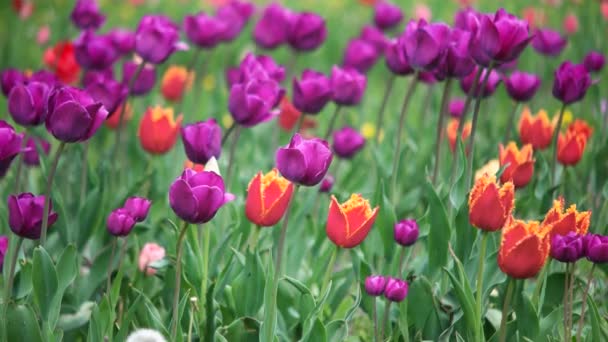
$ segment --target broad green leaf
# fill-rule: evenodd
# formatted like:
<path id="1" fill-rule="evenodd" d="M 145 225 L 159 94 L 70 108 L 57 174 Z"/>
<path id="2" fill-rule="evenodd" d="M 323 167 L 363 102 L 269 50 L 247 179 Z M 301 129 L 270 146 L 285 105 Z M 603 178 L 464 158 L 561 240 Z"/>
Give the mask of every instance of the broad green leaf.
<path id="1" fill-rule="evenodd" d="M 517 319 L 517 328 L 520 338 L 526 337 L 534 341 L 538 336 L 540 329 L 540 324 L 536 309 L 528 296 L 523 293 L 518 293 L 516 303 L 515 301 L 514 309 Z"/>
<path id="2" fill-rule="evenodd" d="M 7 312 L 6 322 L 1 322 L 1 324 L 6 324 L 8 341 L 23 341 L 32 342 L 43 341 L 42 336 L 38 322 L 33 310 L 29 306 L 21 305 L 9 305 Z"/>
<path id="3" fill-rule="evenodd" d="M 58 328 L 64 331 L 69 331 L 84 326 L 90 319 L 92 311 L 96 304 L 90 301 L 82 303 L 78 311 L 72 314 L 62 314 L 59 318 L 57 325 Z"/>
<path id="4" fill-rule="evenodd" d="M 456 163 L 455 178 L 449 194 L 450 203 L 456 211 L 459 211 L 461 207 L 466 200 L 466 195 L 468 191 L 466 188 L 466 181 L 464 176 L 466 160 L 466 154 L 465 156 L 464 146 L 461 139 L 457 139 L 457 158 Z"/>
<path id="5" fill-rule="evenodd" d="M 61 304 L 59 303 L 54 303 L 54 298 L 58 290 L 58 283 L 57 274 L 51 258 L 43 247 L 35 247 L 33 254 L 33 258 L 32 275 L 34 299 L 43 320 L 48 322 L 52 315 L 51 312 L 59 311 L 59 308 L 53 307 Z"/>
<path id="6" fill-rule="evenodd" d="M 268 266 L 266 277 L 264 293 L 264 314 L 261 328 L 260 341 L 272 341 L 276 335 L 277 313 L 276 298 L 277 294 L 273 282 L 275 270 L 271 261 Z"/>
<path id="7" fill-rule="evenodd" d="M 451 235 L 450 223 L 444 205 L 430 182 L 425 182 L 425 190 L 426 196 L 432 215 L 429 215 L 429 221 L 430 225 L 427 248 L 430 251 L 429 256 L 429 267 L 430 275 L 438 271 L 447 264 L 448 258 L 448 246 Z"/>
<path id="8" fill-rule="evenodd" d="M 326 327 L 327 340 L 333 342 L 341 342 L 345 340 L 348 334 L 348 326 L 346 321 L 342 320 L 335 320 L 328 323 Z"/>
<path id="9" fill-rule="evenodd" d="M 602 328 L 600 327 L 603 321 L 605 325 L 605 319 L 600 314 L 597 306 L 591 295 L 588 295 L 587 301 L 588 301 L 589 310 L 588 312 L 591 317 L 591 341 L 602 341 L 601 332 Z"/>

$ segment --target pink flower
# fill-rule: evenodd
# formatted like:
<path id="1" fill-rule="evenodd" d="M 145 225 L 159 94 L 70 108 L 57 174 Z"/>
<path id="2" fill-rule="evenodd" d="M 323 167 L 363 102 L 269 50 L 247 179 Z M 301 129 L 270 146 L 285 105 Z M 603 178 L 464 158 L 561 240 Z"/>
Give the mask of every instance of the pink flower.
<path id="1" fill-rule="evenodd" d="M 608 20 L 608 2 L 602 2 L 600 6 L 601 12 L 604 19 L 604 20 Z"/>
<path id="2" fill-rule="evenodd" d="M 563 22 L 563 26 L 564 30 L 567 34 L 573 34 L 577 32 L 579 28 L 579 24 L 578 19 L 574 13 L 569 13 L 565 18 Z"/>
<path id="3" fill-rule="evenodd" d="M 156 270 L 148 265 L 161 260 L 165 257 L 165 249 L 161 246 L 155 243 L 146 243 L 143 247 L 140 253 L 139 257 L 138 264 L 140 271 L 145 272 L 146 275 L 151 276 L 155 274 Z"/>
<path id="4" fill-rule="evenodd" d="M 431 10 L 427 5 L 423 4 L 416 4 L 414 11 L 414 16 L 416 20 L 424 19 L 425 21 L 430 22 L 430 21 L 432 14 Z"/>
<path id="5" fill-rule="evenodd" d="M 39 29 L 37 33 L 36 40 L 39 46 L 40 45 L 44 45 L 49 41 L 50 33 L 50 29 L 48 25 L 44 25 L 39 28 Z"/>

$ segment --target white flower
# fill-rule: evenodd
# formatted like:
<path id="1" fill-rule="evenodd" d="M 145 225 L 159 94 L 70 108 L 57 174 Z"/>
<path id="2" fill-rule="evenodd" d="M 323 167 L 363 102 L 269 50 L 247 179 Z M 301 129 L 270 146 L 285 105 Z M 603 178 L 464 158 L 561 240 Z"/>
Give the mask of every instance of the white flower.
<path id="1" fill-rule="evenodd" d="M 168 342 L 161 333 L 155 330 L 149 329 L 138 329 L 129 335 L 126 342 Z"/>

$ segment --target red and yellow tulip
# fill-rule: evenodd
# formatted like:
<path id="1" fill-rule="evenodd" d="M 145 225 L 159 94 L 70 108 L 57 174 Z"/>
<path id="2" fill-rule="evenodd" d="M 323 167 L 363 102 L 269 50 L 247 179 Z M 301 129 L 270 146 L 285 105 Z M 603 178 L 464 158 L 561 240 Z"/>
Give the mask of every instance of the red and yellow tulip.
<path id="1" fill-rule="evenodd" d="M 169 151 L 174 145 L 179 134 L 182 118 L 181 114 L 175 120 L 173 109 L 157 106 L 147 110 L 143 116 L 140 123 L 138 135 L 143 149 L 152 154 L 163 154 Z"/>
<path id="2" fill-rule="evenodd" d="M 456 141 L 458 132 L 459 120 L 457 119 L 453 119 L 447 124 L 446 131 L 450 148 L 453 153 L 456 147 Z M 468 138 L 471 132 L 472 125 L 469 121 L 464 125 L 461 138 L 464 143 Z"/>
<path id="3" fill-rule="evenodd" d="M 498 254 L 498 265 L 503 272 L 513 278 L 520 279 L 535 277 L 545 264 L 550 248 L 550 242 L 548 231 L 541 226 L 538 221 L 526 221 L 510 218 L 502 231 L 501 243 Z"/>
<path id="4" fill-rule="evenodd" d="M 505 148 L 501 143 L 499 146 L 499 156 L 500 166 L 503 167 L 508 164 L 501 176 L 501 182 L 512 181 L 516 188 L 521 188 L 528 184 L 531 179 L 534 172 L 534 168 L 533 149 L 531 144 L 526 144 L 520 150 L 514 142 L 510 142 Z"/>
<path id="5" fill-rule="evenodd" d="M 475 182 L 469 196 L 469 221 L 475 227 L 487 231 L 495 231 L 501 229 L 509 218 L 514 207 L 514 186 L 512 182 L 506 182 L 500 187 L 496 182 L 496 176 L 485 174 Z"/>
<path id="6" fill-rule="evenodd" d="M 338 246 L 345 248 L 352 248 L 362 243 L 368 234 L 374 222 L 378 212 L 378 207 L 372 209 L 368 201 L 358 194 L 352 194 L 350 198 L 345 202 L 340 204 L 334 196 L 331 197 L 326 228 L 326 232 L 330 240 Z"/>
<path id="7" fill-rule="evenodd" d="M 181 101 L 182 98 L 185 91 L 191 88 L 193 81 L 193 72 L 188 73 L 187 69 L 185 67 L 172 65 L 168 67 L 163 76 L 161 83 L 161 92 L 164 98 L 168 101 Z"/>
<path id="8" fill-rule="evenodd" d="M 565 210 L 565 202 L 563 197 L 561 197 L 556 200 L 554 200 L 553 207 L 547 212 L 541 226 L 546 228 L 550 234 L 551 238 L 556 235 L 566 235 L 570 232 L 574 232 L 580 235 L 583 235 L 587 233 L 589 227 L 591 215 L 591 211 L 578 211 L 575 204 L 572 204 L 569 208 Z"/>
<path id="9" fill-rule="evenodd" d="M 249 184 L 247 192 L 246 205 L 245 209 L 247 218 L 252 222 L 260 226 L 267 227 L 272 226 L 279 222 L 287 209 L 294 190 L 294 185 L 286 179 L 280 176 L 276 168 L 264 175 L 260 172 L 256 174 Z"/>
<path id="10" fill-rule="evenodd" d="M 542 150 L 548 147 L 551 143 L 553 134 L 555 127 L 555 123 L 550 121 L 547 113 L 545 110 L 541 110 L 534 116 L 532 116 L 529 108 L 525 107 L 519 122 L 519 129 L 520 139 L 523 144 L 531 144 L 534 149 Z"/>

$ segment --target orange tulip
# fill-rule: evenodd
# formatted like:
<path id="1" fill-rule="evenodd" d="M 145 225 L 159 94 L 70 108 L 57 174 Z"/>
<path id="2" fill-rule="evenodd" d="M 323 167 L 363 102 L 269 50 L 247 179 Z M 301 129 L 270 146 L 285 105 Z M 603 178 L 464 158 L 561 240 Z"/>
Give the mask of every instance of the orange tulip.
<path id="1" fill-rule="evenodd" d="M 190 169 L 196 172 L 200 172 L 204 171 L 204 165 L 200 164 L 196 164 L 191 161 L 187 159 L 184 163 L 184 169 Z"/>
<path id="2" fill-rule="evenodd" d="M 498 254 L 498 265 L 503 272 L 513 278 L 522 279 L 534 277 L 541 270 L 545 263 L 550 249 L 550 240 L 546 230 L 540 225 L 538 221 L 531 221 L 527 222 L 510 218 L 502 233 L 501 243 Z"/>
<path id="3" fill-rule="evenodd" d="M 457 119 L 452 119 L 449 123 L 446 128 L 447 136 L 451 151 L 454 152 L 456 147 L 456 140 L 458 132 L 459 120 Z M 465 142 L 468 138 L 470 134 L 471 130 L 471 122 L 465 123 L 461 137 L 462 141 Z"/>
<path id="4" fill-rule="evenodd" d="M 525 144 L 531 144 L 534 149 L 546 149 L 551 143 L 554 130 L 556 124 L 550 121 L 545 110 L 540 110 L 536 116 L 532 116 L 529 108 L 525 107 L 519 122 L 519 128 L 520 140 Z"/>
<path id="5" fill-rule="evenodd" d="M 574 232 L 578 234 L 583 235 L 587 233 L 590 222 L 591 215 L 591 211 L 578 212 L 574 203 L 564 212 L 565 202 L 562 196 L 556 200 L 554 200 L 553 206 L 547 213 L 542 223 L 542 226 L 549 230 L 551 238 L 556 235 L 566 235 L 570 232 Z"/>
<path id="6" fill-rule="evenodd" d="M 169 66 L 163 76 L 161 83 L 161 92 L 164 98 L 168 101 L 181 101 L 184 91 L 191 88 L 193 80 L 193 72 L 188 73 L 187 68 L 179 66 Z"/>
<path id="7" fill-rule="evenodd" d="M 378 206 L 372 210 L 369 202 L 358 194 L 352 194 L 350 198 L 342 204 L 339 204 L 334 195 L 332 195 L 328 213 L 328 217 L 326 227 L 326 232 L 330 240 L 337 245 L 344 248 L 352 248 L 362 243 L 368 234 L 374 222 L 378 212 Z"/>
<path id="8" fill-rule="evenodd" d="M 506 148 L 501 144 L 499 146 L 499 157 L 501 168 L 508 164 L 510 164 L 504 170 L 501 176 L 501 182 L 512 181 L 516 188 L 521 188 L 528 184 L 532 177 L 534 170 L 533 148 L 531 144 L 524 145 L 520 150 L 514 142 L 510 142 Z"/>
<path id="9" fill-rule="evenodd" d="M 585 132 L 579 132 L 572 130 L 568 130 L 565 134 L 561 132 L 558 138 L 557 150 L 558 150 L 557 158 L 560 163 L 565 166 L 574 165 L 578 163 L 582 157 L 586 146 L 587 140 Z"/>
<path id="10" fill-rule="evenodd" d="M 514 186 L 512 182 L 505 182 L 500 188 L 496 182 L 496 176 L 485 174 L 475 182 L 469 196 L 469 220 L 472 225 L 480 229 L 487 231 L 495 231 L 501 229 L 510 216 L 514 206 Z"/>
<path id="11" fill-rule="evenodd" d="M 175 121 L 174 116 L 173 108 L 164 108 L 157 106 L 147 110 L 143 116 L 139 128 L 139 137 L 143 149 L 152 154 L 163 154 L 169 151 L 174 145 L 179 134 L 182 118 L 180 114 Z"/>
<path id="12" fill-rule="evenodd" d="M 117 107 L 117 108 L 108 118 L 105 122 L 106 126 L 110 128 L 111 129 L 115 129 L 118 127 L 123 104 L 122 104 Z M 131 120 L 133 113 L 130 105 L 126 103 L 126 108 L 122 119 L 123 121 L 123 125 L 127 122 Z"/>
<path id="13" fill-rule="evenodd" d="M 263 176 L 261 171 L 252 179 L 248 186 L 245 211 L 247 218 L 252 222 L 260 226 L 267 227 L 273 226 L 280 221 L 288 207 L 294 189 L 294 185 L 286 179 L 280 176 L 277 169 L 275 168 Z"/>

